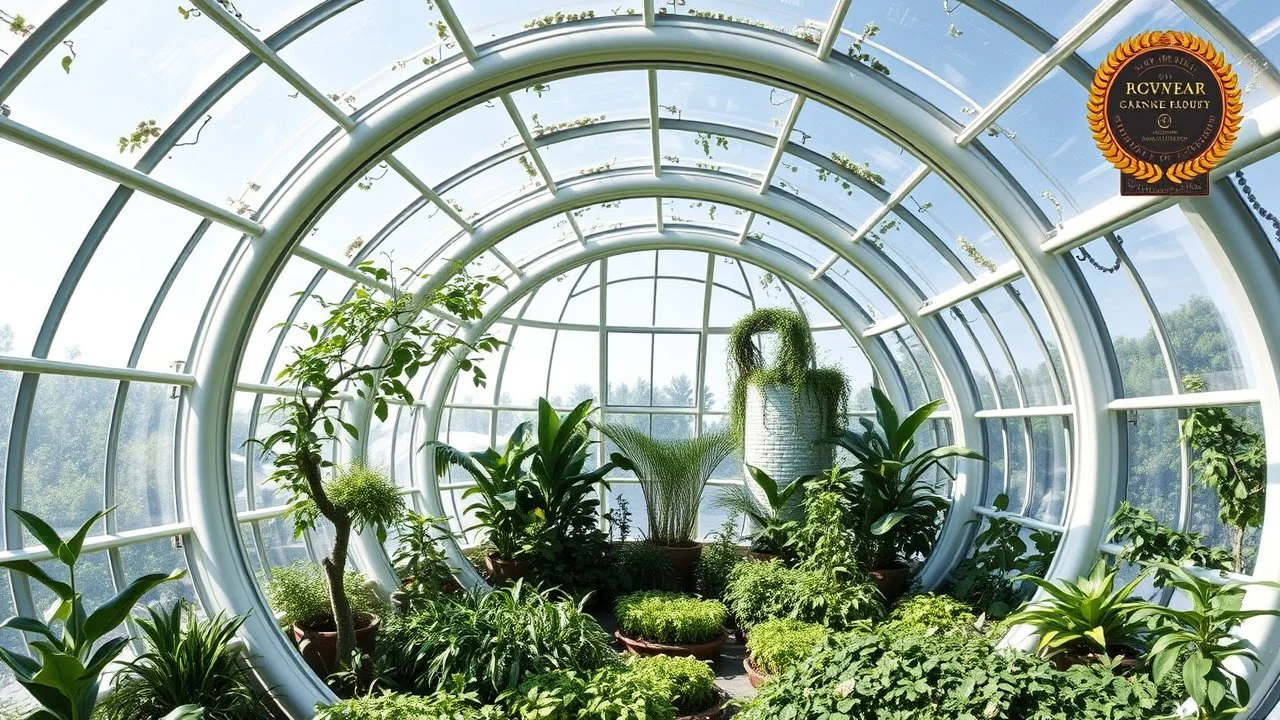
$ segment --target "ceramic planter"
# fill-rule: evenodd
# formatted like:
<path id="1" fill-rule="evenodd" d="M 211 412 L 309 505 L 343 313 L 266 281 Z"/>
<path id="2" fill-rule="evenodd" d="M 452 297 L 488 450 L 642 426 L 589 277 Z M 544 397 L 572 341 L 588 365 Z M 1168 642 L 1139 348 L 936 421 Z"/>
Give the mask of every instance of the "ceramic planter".
<path id="1" fill-rule="evenodd" d="M 327 618 L 323 625 L 306 627 L 296 624 L 292 626 L 293 637 L 301 655 L 309 667 L 320 677 L 326 677 L 339 669 L 337 654 L 337 634 L 331 618 Z M 380 617 L 365 614 L 356 616 L 355 641 L 356 647 L 363 653 L 371 656 L 375 653 L 377 636 L 380 626 Z"/>
<path id="2" fill-rule="evenodd" d="M 722 690 L 718 688 L 714 704 L 708 708 L 697 712 L 676 716 L 675 720 L 719 720 L 725 716 L 725 704 L 730 697 Z"/>
<path id="3" fill-rule="evenodd" d="M 532 568 L 532 562 L 528 560 L 505 560 L 495 553 L 489 553 L 485 559 L 485 564 L 489 577 L 494 584 L 500 584 L 506 582 L 513 582 L 526 576 Z"/>
<path id="4" fill-rule="evenodd" d="M 713 661 L 719 658 L 726 637 L 722 634 L 711 640 L 699 643 L 681 644 L 670 644 L 656 643 L 627 636 L 619 629 L 615 634 L 616 638 L 628 652 L 641 656 L 666 655 L 678 657 L 690 656 L 702 660 L 709 660 Z"/>
<path id="5" fill-rule="evenodd" d="M 793 388 L 783 385 L 760 385 L 752 383 L 747 387 L 744 417 L 744 463 L 760 469 L 776 481 L 780 489 L 802 476 L 829 470 L 834 463 L 834 448 L 828 445 L 814 446 L 815 441 L 826 437 L 831 417 L 835 410 L 835 398 L 820 397 L 808 389 L 797 394 Z M 762 502 L 767 502 L 747 473 L 747 484 Z"/>
<path id="6" fill-rule="evenodd" d="M 772 677 L 758 669 L 753 665 L 749 656 L 743 660 L 743 666 L 748 678 L 749 682 L 753 688 L 759 688 Z"/>

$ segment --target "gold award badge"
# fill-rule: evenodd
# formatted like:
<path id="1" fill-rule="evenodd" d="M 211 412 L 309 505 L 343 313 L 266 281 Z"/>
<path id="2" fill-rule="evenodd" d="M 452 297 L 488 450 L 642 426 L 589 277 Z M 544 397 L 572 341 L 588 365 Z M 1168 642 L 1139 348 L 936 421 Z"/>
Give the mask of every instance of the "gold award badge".
<path id="1" fill-rule="evenodd" d="M 1209 171 L 1226 156 L 1240 128 L 1242 104 L 1237 76 L 1223 54 L 1202 38 L 1180 31 L 1153 31 L 1136 35 L 1121 43 L 1097 68 L 1087 105 L 1087 115 L 1095 142 L 1105 158 L 1120 170 L 1121 195 L 1209 195 Z"/>

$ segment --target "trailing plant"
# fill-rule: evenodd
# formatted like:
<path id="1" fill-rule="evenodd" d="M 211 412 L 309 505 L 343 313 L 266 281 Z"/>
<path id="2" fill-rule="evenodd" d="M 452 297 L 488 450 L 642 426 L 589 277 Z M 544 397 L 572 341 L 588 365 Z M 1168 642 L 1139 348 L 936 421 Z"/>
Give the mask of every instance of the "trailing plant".
<path id="1" fill-rule="evenodd" d="M 129 644 L 128 635 L 106 638 L 128 618 L 135 605 L 152 589 L 185 576 L 185 570 L 145 575 L 136 579 L 90 613 L 86 610 L 83 593 L 77 582 L 76 571 L 88 533 L 110 510 L 99 511 L 83 523 L 72 537 L 65 540 L 43 519 L 29 512 L 13 509 L 13 513 L 26 531 L 45 547 L 55 561 L 65 567 L 66 581 L 59 579 L 31 560 L 0 561 L 0 567 L 17 573 L 40 584 L 53 593 L 55 601 L 44 620 L 22 616 L 9 617 L 0 623 L 0 628 L 27 633 L 34 658 L 0 647 L 0 661 L 12 671 L 14 680 L 30 693 L 42 708 L 28 716 L 32 720 L 90 720 L 98 698 L 100 674 Z"/>
<path id="2" fill-rule="evenodd" d="M 101 720 L 161 720 L 184 705 L 195 704 L 202 708 L 204 720 L 263 720 L 271 718 L 274 706 L 268 695 L 260 691 L 250 679 L 230 643 L 244 622 L 245 616 L 229 617 L 222 613 L 209 617 L 198 616 L 194 605 L 179 602 L 166 609 L 147 608 L 148 617 L 135 618 L 146 648 L 143 653 L 123 665 L 114 677 L 113 690 L 102 701 L 95 716 Z"/>
<path id="3" fill-rule="evenodd" d="M 1233 635 L 1234 629 L 1247 619 L 1267 615 L 1280 616 L 1278 610 L 1243 610 L 1244 584 L 1234 582 L 1216 583 L 1205 579 L 1180 566 L 1163 563 L 1157 565 L 1165 573 L 1169 584 L 1183 595 L 1191 607 L 1181 610 L 1149 603 L 1139 614 L 1147 621 L 1154 637 L 1148 656 L 1155 680 L 1159 682 L 1181 663 L 1184 692 L 1197 704 L 1196 717 L 1205 720 L 1235 717 L 1244 711 L 1250 699 L 1248 682 L 1229 666 L 1233 658 L 1257 665 L 1260 661 L 1255 648 L 1246 640 Z"/>
<path id="4" fill-rule="evenodd" d="M 954 475 L 943 461 L 952 458 L 986 460 L 980 453 L 956 444 L 916 452 L 915 435 L 944 401 L 936 400 L 922 406 L 901 420 L 891 401 L 882 391 L 873 387 L 871 391 L 876 407 L 876 421 L 860 418 L 861 430 L 845 430 L 826 440 L 847 451 L 857 463 L 845 470 L 858 474 L 859 480 L 851 486 L 863 562 L 868 568 L 885 568 L 903 564 L 916 556 L 927 555 L 935 542 L 946 500 L 935 491 L 925 474 L 935 468 L 954 480 Z"/>
<path id="5" fill-rule="evenodd" d="M 753 667 L 768 675 L 777 675 L 799 664 L 820 646 L 829 634 L 828 630 L 820 625 L 789 619 L 772 619 L 755 626 L 748 637 L 746 645 Z"/>
<path id="6" fill-rule="evenodd" d="M 1212 570 L 1229 571 L 1233 566 L 1233 555 L 1226 550 L 1207 546 L 1202 543 L 1203 534 L 1179 532 L 1161 525 L 1148 510 L 1134 507 L 1127 500 L 1122 502 L 1110 521 L 1111 528 L 1107 536 L 1107 541 L 1120 543 L 1125 547 L 1117 559 L 1130 563 L 1154 566 L 1153 580 L 1156 587 L 1165 588 L 1173 577 L 1163 565 L 1177 565 L 1190 564 Z"/>
<path id="7" fill-rule="evenodd" d="M 762 470 L 747 464 L 746 469 L 754 485 L 764 497 L 763 501 L 746 485 L 735 485 L 722 492 L 716 502 L 717 506 L 730 512 L 744 516 L 750 521 L 753 532 L 746 537 L 751 541 L 751 550 L 755 552 L 780 555 L 788 545 L 792 535 L 797 528 L 798 502 L 805 480 L 801 478 L 781 488 L 775 480 Z"/>
<path id="8" fill-rule="evenodd" d="M 351 658 L 355 645 L 354 616 L 343 583 L 351 534 L 366 528 L 381 530 L 394 519 L 383 505 L 345 504 L 330 494 L 325 475 L 332 465 L 325 455 L 329 443 L 339 441 L 339 433 L 357 439 L 357 426 L 343 418 L 341 394 L 350 383 L 378 420 L 385 420 L 392 399 L 412 405 L 415 398 L 406 383 L 447 354 L 459 354 L 459 367 L 481 385 L 486 376 L 471 353 L 488 352 L 501 344 L 488 334 L 471 343 L 445 331 L 427 318 L 427 308 L 438 308 L 466 322 L 480 319 L 485 290 L 502 282 L 500 278 L 475 279 L 461 270 L 437 289 L 420 296 L 397 291 L 385 296 L 360 284 L 346 301 L 332 303 L 313 295 L 327 315 L 320 323 L 300 325 L 310 344 L 293 347 L 293 358 L 276 377 L 292 391 L 272 405 L 271 415 L 282 429 L 257 442 L 276 468 L 270 479 L 289 496 L 296 533 L 306 532 L 321 516 L 333 526 L 333 546 L 322 562 L 329 589 L 331 611 L 337 629 L 337 657 L 342 664 Z M 365 262 L 355 268 L 380 285 L 399 287 L 391 270 Z M 371 346 L 386 348 L 382 353 L 364 353 Z"/>
<path id="9" fill-rule="evenodd" d="M 724 604 L 715 600 L 704 600 L 674 592 L 660 591 L 644 591 L 623 596 L 614 601 L 614 614 L 618 629 L 629 637 L 664 644 L 696 644 L 710 641 L 723 635 L 727 612 Z"/>
<path id="10" fill-rule="evenodd" d="M 1191 410 L 1181 424 L 1181 431 L 1189 446 L 1197 455 L 1191 465 L 1195 479 L 1202 485 L 1215 491 L 1219 501 L 1219 520 L 1231 531 L 1234 572 L 1245 572 L 1244 540 L 1247 529 L 1261 526 L 1264 517 L 1267 468 L 1265 445 L 1262 435 L 1249 420 L 1238 417 L 1225 407 L 1199 407 Z M 1206 385 L 1200 376 L 1191 375 L 1184 378 L 1184 389 L 1191 393 L 1205 391 Z"/>
<path id="11" fill-rule="evenodd" d="M 731 572 L 723 600 L 739 625 L 748 630 L 769 619 L 787 618 L 816 623 L 835 630 L 842 630 L 857 626 L 863 621 L 878 619 L 885 614 L 881 596 L 874 584 L 865 582 L 855 583 L 834 582 L 829 574 L 817 571 L 786 567 L 777 561 L 763 562 L 748 560 L 737 565 Z"/>
<path id="12" fill-rule="evenodd" d="M 777 308 L 760 308 L 746 315 L 733 326 L 728 337 L 727 346 L 731 384 L 730 416 L 733 436 L 740 439 L 744 437 L 747 388 L 753 384 L 760 386 L 777 385 L 787 386 L 800 398 L 806 397 L 817 404 L 827 433 L 833 433 L 840 427 L 847 412 L 848 379 L 841 369 L 833 367 L 816 367 L 816 350 L 809 323 L 803 314 L 796 311 Z M 767 363 L 757 336 L 769 332 L 776 337 L 776 352 L 772 363 Z"/>
<path id="13" fill-rule="evenodd" d="M 581 603 L 554 599 L 519 580 L 514 586 L 485 592 L 477 590 L 428 599 L 407 616 L 389 620 L 378 643 L 379 654 L 375 661 L 376 673 L 382 684 L 402 691 L 425 694 L 452 687 L 454 677 L 461 677 L 466 691 L 476 693 L 482 702 L 489 703 L 534 675 L 555 670 L 594 671 L 616 657 L 608 637 L 593 618 L 582 610 Z"/>
<path id="14" fill-rule="evenodd" d="M 632 520 L 632 514 L 629 508 L 629 501 L 624 497 L 618 497 L 616 501 L 617 506 L 606 513 L 604 518 L 608 521 L 610 541 L 623 542 L 627 541 L 630 535 Z"/>
<path id="15" fill-rule="evenodd" d="M 715 676 L 709 664 L 691 657 L 658 656 L 628 658 L 629 673 L 652 683 L 656 687 L 662 688 L 677 712 L 681 715 L 691 714 L 709 708 L 715 701 L 719 692 L 715 682 Z"/>
<path id="16" fill-rule="evenodd" d="M 273 568 L 265 584 L 265 594 L 273 610 L 282 615 L 282 622 L 310 628 L 323 627 L 333 619 L 326 575 L 320 566 L 305 560 L 297 560 L 289 565 Z M 343 587 L 352 613 L 358 615 L 370 614 L 377 615 L 385 611 L 385 605 L 369 587 L 365 577 L 354 571 L 345 571 L 343 579 Z"/>
<path id="17" fill-rule="evenodd" d="M 1132 594 L 1150 573 L 1144 570 L 1128 583 L 1116 589 L 1116 580 L 1119 569 L 1108 569 L 1106 559 L 1099 559 L 1088 576 L 1074 581 L 1050 581 L 1034 577 L 1025 578 L 1048 593 L 1043 600 L 1027 605 L 1008 617 L 1010 624 L 1028 624 L 1038 633 L 1037 652 L 1047 657 L 1065 654 L 1078 656 L 1091 654 L 1135 656 L 1147 646 L 1147 633 L 1141 612 L 1146 603 Z"/>
<path id="18" fill-rule="evenodd" d="M 926 593 L 906 597 L 895 606 L 889 616 L 889 622 L 884 631 L 891 635 L 914 634 L 924 635 L 974 632 L 977 620 L 967 605 L 949 596 Z"/>
<path id="19" fill-rule="evenodd" d="M 438 540 L 453 537 L 446 518 L 429 517 L 409 510 L 403 516 L 398 526 L 397 547 L 392 559 L 397 573 L 401 580 L 401 590 L 410 606 L 419 599 L 435 595 L 456 584 L 453 570 Z"/>
<path id="20" fill-rule="evenodd" d="M 618 594 L 646 590 L 669 589 L 675 585 L 675 574 L 670 557 L 656 546 L 648 542 L 628 542 L 613 549 L 612 564 L 613 571 L 610 586 Z"/>
<path id="21" fill-rule="evenodd" d="M 737 543 L 739 520 L 739 516 L 731 513 L 724 521 L 718 530 L 713 533 L 715 540 L 705 546 L 694 571 L 697 590 L 704 597 L 714 599 L 722 598 L 732 569 L 744 560 L 743 552 Z"/>
<path id="22" fill-rule="evenodd" d="M 654 439 L 643 431 L 628 425 L 606 423 L 599 426 L 600 431 L 614 442 L 630 462 L 629 467 L 639 480 L 648 516 L 648 540 L 655 544 L 670 547 L 687 547 L 693 545 L 698 513 L 707 481 L 718 466 L 739 446 L 730 432 L 714 432 L 687 439 Z"/>

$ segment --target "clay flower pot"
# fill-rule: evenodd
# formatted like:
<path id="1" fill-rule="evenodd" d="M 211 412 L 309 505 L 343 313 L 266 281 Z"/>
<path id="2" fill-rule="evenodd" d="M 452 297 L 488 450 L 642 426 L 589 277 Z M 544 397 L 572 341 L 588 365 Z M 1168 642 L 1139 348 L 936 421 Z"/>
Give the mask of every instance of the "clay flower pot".
<path id="1" fill-rule="evenodd" d="M 686 592 L 693 592 L 695 584 L 694 568 L 700 558 L 703 549 L 701 544 L 695 542 L 692 546 L 682 547 L 655 545 L 663 555 L 667 557 L 671 563 L 676 586 L 677 589 Z"/>
<path id="2" fill-rule="evenodd" d="M 753 665 L 749 656 L 743 659 L 743 665 L 747 675 L 749 682 L 753 688 L 759 688 L 772 677 L 758 669 Z"/>
<path id="3" fill-rule="evenodd" d="M 675 720 L 719 720 L 725 716 L 725 703 L 730 699 L 725 691 L 717 688 L 716 698 L 713 704 L 707 708 L 693 713 L 676 716 Z"/>
<path id="4" fill-rule="evenodd" d="M 314 672 L 321 677 L 326 677 L 339 669 L 337 654 L 337 633 L 332 618 L 327 618 L 322 622 L 304 626 L 297 624 L 292 625 L 293 637 L 303 659 Z M 355 645 L 362 653 L 372 656 L 376 648 L 376 641 L 381 619 L 375 615 L 363 614 L 355 617 Z"/>
<path id="5" fill-rule="evenodd" d="M 486 556 L 485 565 L 491 580 L 496 584 L 509 581 L 513 582 L 526 576 L 532 568 L 532 562 L 528 560 L 505 560 L 495 553 L 491 553 Z"/>
<path id="6" fill-rule="evenodd" d="M 906 592 L 910 577 L 910 568 L 904 566 L 902 567 L 879 568 L 870 570 L 868 574 L 877 586 L 887 602 L 891 603 L 899 598 Z"/>
<path id="7" fill-rule="evenodd" d="M 690 656 L 702 660 L 718 660 L 726 638 L 723 634 L 711 640 L 699 643 L 683 644 L 665 644 L 652 642 L 627 636 L 620 630 L 614 632 L 616 638 L 629 653 L 642 656 L 666 655 L 678 657 Z"/>

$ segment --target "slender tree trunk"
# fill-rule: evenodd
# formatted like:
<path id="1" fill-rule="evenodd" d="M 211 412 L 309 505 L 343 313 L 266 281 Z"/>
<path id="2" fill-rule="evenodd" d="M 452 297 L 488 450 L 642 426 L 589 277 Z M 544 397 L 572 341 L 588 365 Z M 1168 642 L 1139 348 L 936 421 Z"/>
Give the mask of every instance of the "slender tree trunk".
<path id="1" fill-rule="evenodd" d="M 355 648 L 355 636 L 354 619 L 349 598 L 345 594 L 344 577 L 351 527 L 350 521 L 341 519 L 335 520 L 331 519 L 335 528 L 335 540 L 331 556 L 323 560 L 323 568 L 328 581 L 330 600 L 337 633 L 337 659 L 340 668 L 351 661 Z"/>
<path id="2" fill-rule="evenodd" d="M 1244 540 L 1245 532 L 1243 528 L 1235 528 L 1232 532 L 1232 549 L 1234 561 L 1234 571 L 1240 573 L 1244 573 Z"/>

